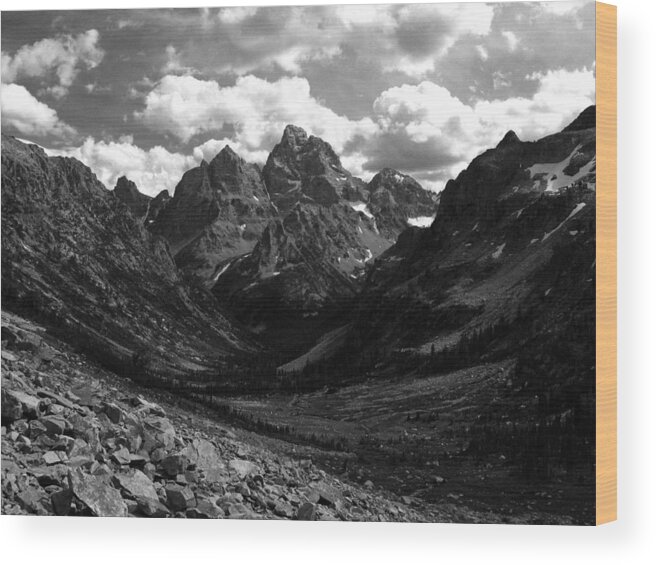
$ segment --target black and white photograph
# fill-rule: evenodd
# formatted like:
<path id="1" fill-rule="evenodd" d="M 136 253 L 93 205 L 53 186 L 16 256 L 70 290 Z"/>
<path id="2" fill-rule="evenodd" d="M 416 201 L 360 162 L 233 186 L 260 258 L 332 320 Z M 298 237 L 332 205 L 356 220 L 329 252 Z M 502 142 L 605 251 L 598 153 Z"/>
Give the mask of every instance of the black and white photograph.
<path id="1" fill-rule="evenodd" d="M 590 525 L 596 524 L 597 63 L 594 1 L 402 4 L 69 10 L 2 11 L 1 51 L 2 177 L 2 515 L 376 522 Z"/>

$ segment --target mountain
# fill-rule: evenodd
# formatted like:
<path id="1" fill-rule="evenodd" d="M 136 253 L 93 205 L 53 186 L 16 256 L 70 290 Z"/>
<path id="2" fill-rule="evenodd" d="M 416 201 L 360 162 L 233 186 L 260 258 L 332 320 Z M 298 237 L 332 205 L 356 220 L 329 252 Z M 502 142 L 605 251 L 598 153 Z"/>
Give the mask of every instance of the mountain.
<path id="1" fill-rule="evenodd" d="M 474 411 L 460 414 L 462 428 L 450 428 L 450 437 L 461 439 L 460 454 L 492 462 L 502 454 L 527 477 L 594 476 L 588 461 L 594 461 L 596 192 L 595 127 L 583 127 L 593 122 L 590 109 L 560 132 L 532 142 L 521 141 L 511 132 L 494 148 L 475 158 L 441 193 L 435 220 L 429 228 L 410 227 L 369 267 L 363 286 L 340 330 L 319 338 L 308 353 L 280 367 L 291 379 L 320 386 L 329 378 L 333 385 L 370 377 L 423 377 L 462 374 L 475 380 L 458 385 L 457 397 Z M 480 404 L 481 386 L 492 393 L 494 401 Z M 497 380 L 486 380 L 490 370 Z"/>
<path id="2" fill-rule="evenodd" d="M 410 177 L 388 169 L 376 175 L 369 186 L 345 170 L 329 143 L 309 135 L 301 128 L 290 125 L 285 128 L 280 143 L 275 146 L 263 170 L 264 182 L 278 213 L 268 223 L 252 252 L 226 261 L 216 269 L 213 291 L 222 304 L 239 320 L 246 324 L 279 350 L 290 347 L 297 353 L 340 318 L 346 303 L 357 295 L 368 263 L 392 245 L 411 217 L 434 214 L 435 198 Z"/>
<path id="3" fill-rule="evenodd" d="M 201 289 L 188 286 L 181 277 L 162 239 L 151 236 L 139 218 L 115 200 L 127 197 L 132 205 L 148 203 L 127 180 L 119 181 L 118 194 L 108 190 L 87 167 L 75 159 L 47 156 L 42 149 L 2 135 L 2 289 L 3 309 L 25 312 L 48 324 L 68 340 L 118 370 L 143 379 L 151 369 L 166 375 L 202 369 L 205 363 L 216 366 L 236 354 L 254 350 L 254 344 L 224 316 L 212 296 Z"/>
<path id="4" fill-rule="evenodd" d="M 434 222 L 428 229 L 410 228 L 401 235 L 396 243 L 377 259 L 368 273 L 357 315 L 362 324 L 359 338 L 368 335 L 373 341 L 380 340 L 387 344 L 388 354 L 396 347 L 424 353 L 449 347 L 464 335 L 496 323 L 502 318 L 512 319 L 535 303 L 547 302 L 559 311 L 566 312 L 564 302 L 587 294 L 594 285 L 595 225 L 595 128 L 580 129 L 568 127 L 562 131 L 533 142 L 521 142 L 514 133 L 507 134 L 498 146 L 477 157 L 453 180 L 449 181 L 441 195 Z M 561 287 L 562 297 L 555 297 L 556 286 L 572 282 L 572 277 L 580 279 L 570 292 Z M 376 305 L 385 300 L 398 305 L 394 308 L 382 310 Z M 570 255 L 570 263 L 562 259 Z"/>
<path id="5" fill-rule="evenodd" d="M 410 225 L 415 225 L 433 220 L 439 199 L 437 195 L 426 190 L 414 179 L 393 169 L 385 168 L 375 175 L 367 186 L 369 194 L 369 202 L 368 207 L 371 213 L 377 220 L 380 230 L 394 240 Z"/>
<path id="6" fill-rule="evenodd" d="M 356 201 L 365 199 L 365 183 L 352 175 L 343 167 L 339 158 L 328 143 L 317 137 L 308 135 L 302 128 L 289 124 L 285 129 L 281 141 L 274 148 L 268 158 L 263 170 L 264 179 L 274 204 L 283 213 L 289 210 L 297 203 L 312 203 L 324 206 L 336 204 L 343 199 Z"/>
<path id="7" fill-rule="evenodd" d="M 258 167 L 243 160 L 227 145 L 210 163 L 203 161 L 201 165 L 186 172 L 176 187 L 172 199 L 160 213 L 150 227 L 153 232 L 166 238 L 178 266 L 206 283 L 214 276 L 218 264 L 225 260 L 248 252 L 252 249 L 274 211 Z"/>
<path id="8" fill-rule="evenodd" d="M 136 217 L 140 218 L 144 218 L 148 211 L 151 198 L 139 191 L 135 183 L 123 176 L 118 179 L 115 187 L 113 193 L 119 200 L 125 204 Z"/>
<path id="9" fill-rule="evenodd" d="M 323 331 L 326 320 L 341 316 L 344 303 L 357 295 L 364 270 L 370 260 L 392 244 L 381 236 L 374 220 L 356 211 L 348 203 L 340 202 L 330 206 L 298 203 L 285 215 L 269 222 L 252 253 L 227 262 L 218 273 L 213 292 L 226 309 L 279 350 L 288 348 L 297 354 Z"/>

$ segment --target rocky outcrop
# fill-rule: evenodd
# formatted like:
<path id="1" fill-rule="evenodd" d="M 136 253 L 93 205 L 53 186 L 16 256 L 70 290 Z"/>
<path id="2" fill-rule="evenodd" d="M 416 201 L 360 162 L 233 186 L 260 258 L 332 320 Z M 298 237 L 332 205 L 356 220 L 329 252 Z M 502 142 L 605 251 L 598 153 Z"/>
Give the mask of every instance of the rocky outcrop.
<path id="1" fill-rule="evenodd" d="M 173 198 L 150 226 L 152 231 L 166 238 L 179 267 L 207 282 L 214 276 L 217 265 L 223 261 L 250 251 L 254 246 L 268 220 L 273 216 L 274 210 L 271 204 L 258 167 L 242 159 L 227 145 L 210 163 L 203 161 L 200 166 L 185 173 L 175 189 Z"/>
<path id="2" fill-rule="evenodd" d="M 135 183 L 123 176 L 118 179 L 113 193 L 116 197 L 127 206 L 130 211 L 138 218 L 144 218 L 148 211 L 151 198 L 139 191 Z"/>
<path id="3" fill-rule="evenodd" d="M 361 180 L 354 177 L 343 167 L 339 158 L 329 144 L 318 137 L 310 136 L 300 127 L 289 125 L 285 128 L 281 141 L 274 147 L 263 170 L 264 179 L 272 200 L 279 210 L 283 213 L 289 210 L 297 203 L 312 203 L 327 207 L 337 203 L 343 199 L 356 201 L 363 200 L 364 184 Z"/>
<path id="4" fill-rule="evenodd" d="M 379 229 L 395 241 L 399 234 L 407 228 L 410 220 L 422 218 L 433 218 L 436 212 L 438 199 L 437 195 L 426 190 L 414 179 L 393 169 L 385 168 L 374 176 L 367 186 L 369 193 L 369 210 L 377 220 Z"/>

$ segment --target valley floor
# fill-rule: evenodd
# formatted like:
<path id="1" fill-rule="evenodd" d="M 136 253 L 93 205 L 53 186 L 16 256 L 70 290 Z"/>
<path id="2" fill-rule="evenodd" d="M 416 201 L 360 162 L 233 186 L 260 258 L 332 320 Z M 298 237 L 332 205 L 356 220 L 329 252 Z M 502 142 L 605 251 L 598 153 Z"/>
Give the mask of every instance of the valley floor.
<path id="1" fill-rule="evenodd" d="M 215 398 L 213 407 L 167 393 L 143 388 L 92 363 L 52 337 L 44 329 L 13 314 L 2 313 L 2 493 L 3 514 L 45 514 L 394 521 L 543 523 L 590 523 L 595 515 L 588 501 L 594 500 L 594 485 L 553 482 L 535 485 L 518 479 L 502 459 L 478 462 L 464 455 L 466 432 L 476 416 L 476 406 L 498 401 L 496 391 L 503 385 L 511 362 L 492 363 L 442 376 L 366 382 L 346 388 L 293 396 Z M 39 407 L 36 412 L 30 407 L 35 398 Z"/>

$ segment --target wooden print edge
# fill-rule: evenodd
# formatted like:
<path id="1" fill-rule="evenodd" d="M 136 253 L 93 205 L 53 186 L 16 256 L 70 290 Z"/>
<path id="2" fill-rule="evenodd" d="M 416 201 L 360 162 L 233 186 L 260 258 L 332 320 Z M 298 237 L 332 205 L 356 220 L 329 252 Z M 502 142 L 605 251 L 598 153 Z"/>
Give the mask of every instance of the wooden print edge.
<path id="1" fill-rule="evenodd" d="M 617 85 L 617 6 L 596 2 L 596 107 L 597 156 L 596 277 L 597 282 L 596 291 L 596 524 L 601 524 L 617 520 L 617 303 Z"/>

